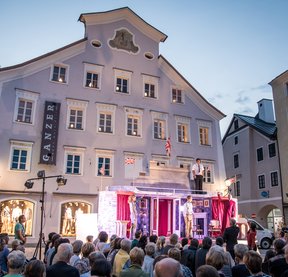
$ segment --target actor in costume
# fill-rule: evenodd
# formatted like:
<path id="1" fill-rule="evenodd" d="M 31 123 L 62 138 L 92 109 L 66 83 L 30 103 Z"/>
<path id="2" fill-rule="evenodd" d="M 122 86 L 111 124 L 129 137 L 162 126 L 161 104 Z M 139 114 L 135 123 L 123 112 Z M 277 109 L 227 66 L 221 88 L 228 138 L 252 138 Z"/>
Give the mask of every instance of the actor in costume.
<path id="1" fill-rule="evenodd" d="M 193 213 L 192 196 L 188 194 L 186 203 L 184 205 L 183 213 L 185 224 L 185 236 L 188 238 L 192 237 L 191 234 L 193 223 Z"/>
<path id="2" fill-rule="evenodd" d="M 200 158 L 198 158 L 197 157 L 196 162 L 192 167 L 193 179 L 194 177 L 195 183 L 195 189 L 198 190 L 202 191 L 203 187 L 203 183 L 204 167 L 202 163 Z"/>
<path id="3" fill-rule="evenodd" d="M 128 201 L 130 212 L 131 229 L 130 234 L 130 238 L 133 239 L 134 239 L 136 230 L 137 228 L 137 215 L 136 200 L 136 196 L 134 194 L 129 196 Z"/>

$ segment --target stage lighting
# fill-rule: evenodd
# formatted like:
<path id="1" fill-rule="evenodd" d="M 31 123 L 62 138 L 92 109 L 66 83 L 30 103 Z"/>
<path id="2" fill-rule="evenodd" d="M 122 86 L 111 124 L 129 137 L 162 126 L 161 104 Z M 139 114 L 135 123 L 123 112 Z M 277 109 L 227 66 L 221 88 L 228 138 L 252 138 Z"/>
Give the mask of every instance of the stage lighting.
<path id="1" fill-rule="evenodd" d="M 37 177 L 40 178 L 44 178 L 45 176 L 45 170 L 42 170 L 37 172 Z"/>
<path id="2" fill-rule="evenodd" d="M 62 176 L 58 176 L 60 177 L 57 177 L 56 181 L 58 185 L 58 186 L 62 186 L 66 185 L 67 179 L 66 179 Z"/>
<path id="3" fill-rule="evenodd" d="M 33 187 L 34 183 L 33 181 L 27 180 L 24 185 L 27 189 L 31 189 Z"/>

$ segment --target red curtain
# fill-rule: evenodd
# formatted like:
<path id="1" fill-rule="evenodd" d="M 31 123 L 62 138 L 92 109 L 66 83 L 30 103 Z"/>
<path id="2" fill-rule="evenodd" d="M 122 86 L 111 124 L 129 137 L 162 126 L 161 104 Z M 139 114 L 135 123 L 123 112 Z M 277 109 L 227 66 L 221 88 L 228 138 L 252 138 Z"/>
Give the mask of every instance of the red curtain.
<path id="1" fill-rule="evenodd" d="M 128 200 L 129 195 L 121 194 L 117 194 L 117 220 L 130 220 L 130 211 L 129 207 Z"/>
<path id="2" fill-rule="evenodd" d="M 158 232 L 158 236 L 167 236 L 168 224 L 167 220 L 168 216 L 168 204 L 167 200 L 163 199 L 160 199 L 159 202 L 159 217 Z"/>

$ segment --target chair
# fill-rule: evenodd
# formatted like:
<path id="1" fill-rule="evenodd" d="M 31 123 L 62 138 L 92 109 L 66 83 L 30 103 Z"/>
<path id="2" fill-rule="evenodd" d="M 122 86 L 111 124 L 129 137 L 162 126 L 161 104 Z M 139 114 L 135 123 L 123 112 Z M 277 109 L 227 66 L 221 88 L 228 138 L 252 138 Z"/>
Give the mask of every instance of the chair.
<path id="1" fill-rule="evenodd" d="M 214 238 L 220 235 L 221 234 L 221 230 L 220 221 L 218 220 L 211 220 L 209 226 L 208 232 L 210 237 Z"/>

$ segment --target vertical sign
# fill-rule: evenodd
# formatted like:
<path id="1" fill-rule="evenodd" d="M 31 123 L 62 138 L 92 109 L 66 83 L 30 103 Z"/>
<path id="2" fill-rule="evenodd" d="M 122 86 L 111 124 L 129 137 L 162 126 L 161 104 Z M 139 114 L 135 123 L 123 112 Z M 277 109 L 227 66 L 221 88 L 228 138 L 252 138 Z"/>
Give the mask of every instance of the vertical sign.
<path id="1" fill-rule="evenodd" d="M 42 137 L 40 155 L 40 164 L 43 164 L 56 165 L 57 144 L 58 140 L 59 117 L 60 113 L 60 103 L 58 103 L 46 101 L 45 104 L 44 117 L 43 122 Z"/>

